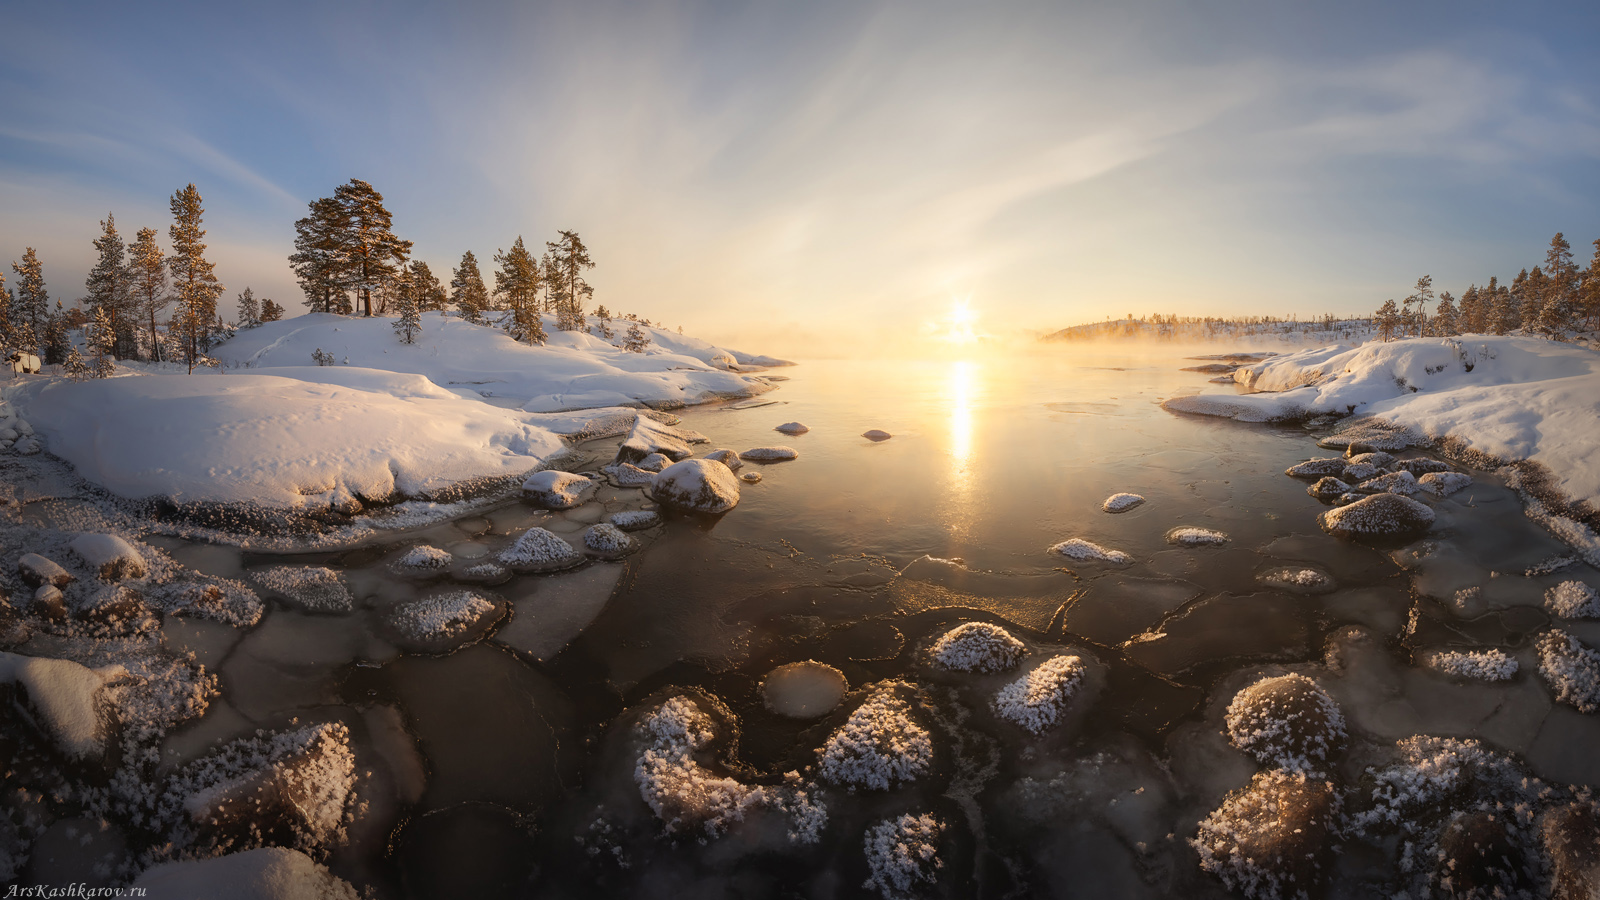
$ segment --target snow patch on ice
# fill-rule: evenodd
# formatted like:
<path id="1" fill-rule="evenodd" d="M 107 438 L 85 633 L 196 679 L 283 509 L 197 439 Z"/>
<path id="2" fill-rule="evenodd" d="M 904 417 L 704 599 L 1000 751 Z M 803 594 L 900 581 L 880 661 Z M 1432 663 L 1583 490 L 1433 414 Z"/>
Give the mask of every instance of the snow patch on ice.
<path id="1" fill-rule="evenodd" d="M 1122 566 L 1132 561 L 1130 556 L 1122 551 L 1108 549 L 1084 539 L 1073 538 L 1050 547 L 1051 552 L 1070 559 L 1081 561 L 1100 561 Z"/>
<path id="2" fill-rule="evenodd" d="M 926 814 L 915 816 L 907 814 L 894 819 L 882 820 L 866 829 L 864 851 L 871 874 L 862 887 L 877 890 L 887 900 L 906 900 L 922 885 L 936 883 L 938 870 L 944 866 L 938 855 L 939 841 L 944 829 L 943 823 L 932 815 Z"/>
<path id="3" fill-rule="evenodd" d="M 994 708 L 998 714 L 1035 734 L 1039 734 L 1056 723 L 1072 701 L 1084 680 L 1086 668 L 1081 658 L 1062 654 L 1049 659 L 1000 689 L 994 699 Z"/>
<path id="4" fill-rule="evenodd" d="M 1171 544 L 1190 547 L 1205 546 L 1219 546 L 1228 542 L 1230 538 L 1223 532 L 1197 527 L 1179 527 L 1171 530 L 1166 534 L 1165 539 Z"/>
<path id="5" fill-rule="evenodd" d="M 340 573 L 325 567 L 305 567 L 279 566 L 252 573 L 251 578 L 262 586 L 285 596 L 308 611 L 321 612 L 350 612 L 353 607 L 352 597 Z"/>
<path id="6" fill-rule="evenodd" d="M 1103 511 L 1111 513 L 1120 513 L 1134 508 L 1146 502 L 1143 496 L 1136 494 L 1123 492 L 1111 495 L 1100 505 Z"/>
<path id="7" fill-rule="evenodd" d="M 1421 653 L 1421 661 L 1426 667 L 1445 674 L 1489 682 L 1510 680 L 1520 667 L 1516 658 L 1502 650 L 1450 651 L 1441 651 Z"/>
<path id="8" fill-rule="evenodd" d="M 912 718 L 910 705 L 896 693 L 910 688 L 904 684 L 890 683 L 875 690 L 826 741 L 820 752 L 819 772 L 824 779 L 837 784 L 874 790 L 886 790 L 898 782 L 910 782 L 928 771 L 931 765 L 933 749 L 931 735 Z"/>
<path id="9" fill-rule="evenodd" d="M 1554 615 L 1565 618 L 1600 618 L 1600 591 L 1582 582 L 1573 580 L 1560 583 L 1546 591 L 1544 602 L 1545 608 Z"/>
<path id="10" fill-rule="evenodd" d="M 968 622 L 957 626 L 941 635 L 930 649 L 930 658 L 935 666 L 952 671 L 974 671 L 988 673 L 1004 671 L 1015 667 L 1026 653 L 1026 646 L 1001 626 L 984 622 Z"/>

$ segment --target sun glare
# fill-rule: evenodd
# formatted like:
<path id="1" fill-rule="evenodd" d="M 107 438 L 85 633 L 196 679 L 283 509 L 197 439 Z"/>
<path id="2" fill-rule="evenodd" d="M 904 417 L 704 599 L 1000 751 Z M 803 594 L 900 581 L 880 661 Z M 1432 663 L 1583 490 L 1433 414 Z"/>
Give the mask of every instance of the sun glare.
<path id="1" fill-rule="evenodd" d="M 978 341 L 978 335 L 974 329 L 978 315 L 966 299 L 955 302 L 943 323 L 942 336 L 946 341 L 956 344 L 970 344 Z"/>

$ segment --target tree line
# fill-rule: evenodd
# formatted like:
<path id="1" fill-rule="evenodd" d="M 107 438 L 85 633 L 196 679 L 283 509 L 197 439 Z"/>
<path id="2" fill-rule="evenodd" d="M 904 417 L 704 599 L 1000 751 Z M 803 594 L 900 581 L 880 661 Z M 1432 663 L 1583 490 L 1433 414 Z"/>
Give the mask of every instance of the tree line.
<path id="1" fill-rule="evenodd" d="M 1373 315 L 1373 325 L 1385 342 L 1396 337 L 1477 333 L 1506 334 L 1517 329 L 1562 341 L 1573 332 L 1600 330 L 1600 239 L 1594 242 L 1595 252 L 1586 269 L 1579 269 L 1563 232 L 1553 236 L 1543 265 L 1521 270 L 1508 286 L 1492 276 L 1485 286 L 1469 285 L 1458 300 L 1447 290 L 1434 295 L 1431 275 L 1419 278 L 1412 293 L 1398 304 L 1390 298 Z"/>

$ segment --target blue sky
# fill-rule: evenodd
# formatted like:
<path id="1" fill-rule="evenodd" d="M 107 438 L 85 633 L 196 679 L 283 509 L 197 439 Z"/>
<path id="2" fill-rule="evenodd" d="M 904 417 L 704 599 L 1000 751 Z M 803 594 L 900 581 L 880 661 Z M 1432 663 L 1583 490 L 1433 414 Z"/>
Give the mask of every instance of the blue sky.
<path id="1" fill-rule="evenodd" d="M 245 286 L 301 309 L 285 258 L 306 203 L 357 176 L 384 192 L 399 231 L 442 276 L 471 248 L 484 261 L 520 234 L 535 244 L 573 227 L 592 247 L 597 301 L 755 350 L 794 351 L 850 322 L 871 332 L 912 330 L 966 298 L 989 329 L 1048 328 L 1128 313 L 1241 314 L 1367 312 L 1426 273 L 1451 290 L 1535 264 L 1558 229 L 1586 262 L 1600 230 L 1600 9 L 1590 4 L 1384 3 L 768 3 L 158 4 L 0 3 L 0 258 L 38 247 L 54 297 L 79 297 L 101 217 L 112 210 L 123 233 L 168 225 L 167 197 L 192 180 L 205 197 L 212 256 L 231 296 Z"/>

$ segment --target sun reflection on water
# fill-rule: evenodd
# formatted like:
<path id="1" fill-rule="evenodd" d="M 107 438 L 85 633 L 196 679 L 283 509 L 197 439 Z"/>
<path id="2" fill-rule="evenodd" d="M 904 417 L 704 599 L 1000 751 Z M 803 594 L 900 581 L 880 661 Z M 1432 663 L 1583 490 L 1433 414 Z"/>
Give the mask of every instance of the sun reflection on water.
<path id="1" fill-rule="evenodd" d="M 951 462 L 949 503 L 942 517 L 953 537 L 964 537 L 972 524 L 971 501 L 974 488 L 973 454 L 974 406 L 982 369 L 980 365 L 969 360 L 954 362 L 948 371 L 947 394 L 949 409 L 949 455 Z"/>

